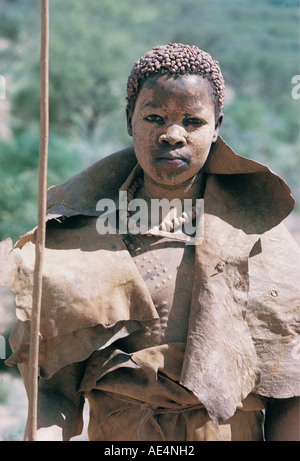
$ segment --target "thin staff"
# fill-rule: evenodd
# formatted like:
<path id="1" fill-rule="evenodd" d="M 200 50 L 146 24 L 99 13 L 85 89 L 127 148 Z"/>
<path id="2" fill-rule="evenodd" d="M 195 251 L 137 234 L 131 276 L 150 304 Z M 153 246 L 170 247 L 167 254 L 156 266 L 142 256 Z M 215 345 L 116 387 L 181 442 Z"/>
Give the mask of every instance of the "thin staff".
<path id="1" fill-rule="evenodd" d="M 39 182 L 38 213 L 38 224 L 36 233 L 35 262 L 32 302 L 32 319 L 30 337 L 29 370 L 28 422 L 28 441 L 36 441 L 37 424 L 38 383 L 39 336 L 42 292 L 42 281 L 43 259 L 46 232 L 45 225 L 45 221 L 47 201 L 47 174 L 48 152 L 49 126 L 49 0 L 41 0 L 41 57 L 40 61 L 41 73 L 40 115 L 40 139 L 39 162 Z"/>

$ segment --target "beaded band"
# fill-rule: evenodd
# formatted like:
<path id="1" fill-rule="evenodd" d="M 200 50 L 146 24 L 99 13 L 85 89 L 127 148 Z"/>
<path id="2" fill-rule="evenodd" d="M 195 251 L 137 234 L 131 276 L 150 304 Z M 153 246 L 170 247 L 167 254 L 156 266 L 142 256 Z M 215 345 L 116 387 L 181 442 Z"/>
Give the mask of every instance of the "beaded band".
<path id="1" fill-rule="evenodd" d="M 152 229 L 153 233 L 139 231 L 140 235 L 154 236 L 156 231 L 171 232 L 187 223 L 195 219 L 196 215 L 196 205 L 194 205 L 191 210 L 182 213 L 180 217 L 176 217 L 170 220 L 166 220 L 162 222 L 159 226 L 154 226 Z M 127 219 L 126 226 L 130 218 L 130 213 L 128 209 L 130 203 L 133 199 L 136 192 L 140 187 L 143 183 L 143 179 L 140 175 L 139 177 L 133 180 L 127 191 Z"/>

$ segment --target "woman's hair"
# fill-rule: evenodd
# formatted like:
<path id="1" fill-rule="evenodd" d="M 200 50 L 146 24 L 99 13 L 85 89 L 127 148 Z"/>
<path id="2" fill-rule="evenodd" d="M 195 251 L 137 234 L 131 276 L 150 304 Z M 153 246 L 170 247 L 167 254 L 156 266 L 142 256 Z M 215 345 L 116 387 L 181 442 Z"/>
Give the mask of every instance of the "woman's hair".
<path id="1" fill-rule="evenodd" d="M 207 79 L 211 84 L 215 99 L 216 117 L 222 112 L 224 101 L 224 95 L 225 85 L 218 61 L 214 60 L 209 53 L 203 51 L 194 45 L 191 46 L 178 43 L 169 43 L 171 44 L 160 46 L 156 46 L 139 59 L 134 65 L 128 78 L 127 87 L 127 98 L 128 108 L 132 110 L 134 109 L 137 97 L 144 81 L 149 77 L 158 74 L 180 75 L 191 74 L 199 75 Z"/>

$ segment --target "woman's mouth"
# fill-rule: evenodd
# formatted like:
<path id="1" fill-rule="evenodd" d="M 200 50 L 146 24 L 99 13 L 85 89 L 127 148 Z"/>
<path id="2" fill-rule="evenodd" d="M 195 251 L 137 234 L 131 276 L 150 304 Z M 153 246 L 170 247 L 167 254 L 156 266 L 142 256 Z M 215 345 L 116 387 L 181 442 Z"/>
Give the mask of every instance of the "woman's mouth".
<path id="1" fill-rule="evenodd" d="M 176 153 L 167 152 L 169 153 L 164 153 L 158 156 L 157 155 L 156 162 L 161 165 L 173 167 L 179 167 L 188 164 L 188 160 L 184 155 L 180 155 Z"/>

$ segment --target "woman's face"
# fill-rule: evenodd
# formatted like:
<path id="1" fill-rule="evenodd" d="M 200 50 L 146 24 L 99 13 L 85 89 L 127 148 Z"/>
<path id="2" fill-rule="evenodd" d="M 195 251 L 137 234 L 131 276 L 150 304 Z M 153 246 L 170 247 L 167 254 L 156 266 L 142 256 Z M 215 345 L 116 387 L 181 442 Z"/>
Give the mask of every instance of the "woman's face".
<path id="1" fill-rule="evenodd" d="M 152 180 L 165 185 L 178 185 L 192 178 L 203 168 L 209 153 L 211 146 L 217 139 L 222 117 L 215 119 L 215 104 L 211 85 L 209 81 L 200 76 L 187 74 L 175 77 L 167 75 L 162 75 L 151 77 L 146 80 L 139 93 L 133 113 L 127 111 L 128 132 L 133 138 L 135 152 L 138 162 L 144 171 Z"/>

